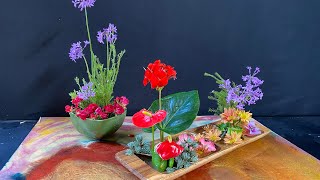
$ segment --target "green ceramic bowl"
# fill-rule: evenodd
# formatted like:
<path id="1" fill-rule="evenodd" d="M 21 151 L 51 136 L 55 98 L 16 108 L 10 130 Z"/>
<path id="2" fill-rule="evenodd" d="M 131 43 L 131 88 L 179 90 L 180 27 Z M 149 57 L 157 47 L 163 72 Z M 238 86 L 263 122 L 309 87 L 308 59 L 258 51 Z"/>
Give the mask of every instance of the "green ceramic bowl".
<path id="1" fill-rule="evenodd" d="M 78 117 L 73 113 L 70 113 L 70 118 L 74 126 L 77 130 L 79 132 L 87 137 L 91 139 L 102 139 L 106 137 L 115 133 L 122 125 L 126 116 L 126 110 L 123 114 L 115 116 L 111 118 L 103 120 L 95 120 L 89 119 L 83 120 Z"/>

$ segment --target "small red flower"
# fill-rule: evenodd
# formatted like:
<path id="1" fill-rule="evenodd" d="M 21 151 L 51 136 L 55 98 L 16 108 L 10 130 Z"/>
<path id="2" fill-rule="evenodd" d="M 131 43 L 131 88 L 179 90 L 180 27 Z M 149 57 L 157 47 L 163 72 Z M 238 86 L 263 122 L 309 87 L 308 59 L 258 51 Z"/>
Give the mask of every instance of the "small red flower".
<path id="1" fill-rule="evenodd" d="M 114 106 L 114 112 L 116 115 L 120 115 L 124 113 L 125 110 L 124 107 L 116 103 Z"/>
<path id="2" fill-rule="evenodd" d="M 72 106 L 68 105 L 65 106 L 65 110 L 68 114 L 69 113 L 72 111 Z"/>
<path id="3" fill-rule="evenodd" d="M 72 104 L 77 107 L 79 106 L 79 102 L 80 103 L 84 100 L 78 97 L 77 97 L 73 99 L 72 100 Z"/>
<path id="4" fill-rule="evenodd" d="M 163 142 L 162 142 L 155 146 L 155 149 L 159 156 L 164 160 L 170 160 L 168 159 L 174 158 L 178 156 L 182 153 L 184 149 L 183 147 L 179 145 L 175 142 L 170 139 Z"/>
<path id="5" fill-rule="evenodd" d="M 108 104 L 110 105 L 106 105 L 104 108 L 105 112 L 108 113 L 113 113 L 115 108 L 114 107 L 112 104 Z"/>
<path id="6" fill-rule="evenodd" d="M 95 111 L 99 106 L 97 104 L 91 103 L 93 104 L 89 104 L 83 111 L 85 111 L 88 115 L 94 113 Z"/>
<path id="7" fill-rule="evenodd" d="M 89 115 L 89 113 L 84 110 L 81 110 L 76 113 L 76 114 L 80 119 L 85 120 L 86 120 L 86 119 Z"/>
<path id="8" fill-rule="evenodd" d="M 115 102 L 118 103 L 124 107 L 125 107 L 129 104 L 129 100 L 124 96 L 120 96 L 122 97 L 116 97 Z"/>
<path id="9" fill-rule="evenodd" d="M 152 114 L 152 112 L 145 109 L 143 109 L 133 115 L 132 120 L 133 124 L 138 127 L 145 128 L 151 127 L 156 124 L 164 120 L 167 114 L 165 110 L 160 110 Z"/>
<path id="10" fill-rule="evenodd" d="M 162 64 L 160 60 L 156 60 L 154 63 L 150 63 L 145 71 L 143 83 L 144 87 L 145 86 L 150 82 L 152 90 L 153 89 L 157 88 L 155 89 L 161 88 L 167 85 L 169 80 L 169 79 L 174 78 L 175 80 L 177 74 L 173 67 L 169 65 L 167 65 L 163 63 Z"/>

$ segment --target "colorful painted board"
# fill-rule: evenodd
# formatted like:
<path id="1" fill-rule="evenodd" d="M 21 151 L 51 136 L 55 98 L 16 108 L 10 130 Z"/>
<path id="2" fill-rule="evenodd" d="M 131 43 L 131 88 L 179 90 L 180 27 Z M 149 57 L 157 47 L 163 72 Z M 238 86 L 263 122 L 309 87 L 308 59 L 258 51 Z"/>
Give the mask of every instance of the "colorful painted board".
<path id="1" fill-rule="evenodd" d="M 90 141 L 75 130 L 68 118 L 41 118 L 10 159 L 0 172 L 0 180 L 13 179 L 22 179 L 24 178 L 33 180 L 42 179 L 114 179 L 136 179 L 136 176 L 131 173 L 118 162 L 115 158 L 115 154 L 127 148 L 123 145 L 135 139 L 130 135 L 141 133 L 141 130 L 134 127 L 131 122 L 131 118 L 127 117 L 124 124 L 116 134 L 105 142 Z M 281 137 L 276 134 L 271 132 L 263 138 L 231 152 L 179 178 L 180 179 L 277 179 L 320 179 L 320 162 L 315 158 Z M 204 125 L 216 120 L 218 117 L 210 116 L 203 116 L 197 118 L 191 128 Z M 145 137 L 151 139 L 147 133 Z"/>

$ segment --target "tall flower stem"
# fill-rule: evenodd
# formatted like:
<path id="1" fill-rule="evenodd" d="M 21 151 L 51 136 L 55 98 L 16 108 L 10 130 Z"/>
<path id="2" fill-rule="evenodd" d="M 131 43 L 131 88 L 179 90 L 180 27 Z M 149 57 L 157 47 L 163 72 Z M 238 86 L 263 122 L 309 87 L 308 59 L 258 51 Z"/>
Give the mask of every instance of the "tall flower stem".
<path id="1" fill-rule="evenodd" d="M 162 97 L 162 89 L 160 89 L 158 90 L 159 94 L 159 110 L 163 109 L 162 108 L 161 95 Z M 164 133 L 161 129 L 160 131 L 160 141 L 163 142 L 164 140 Z M 161 128 L 163 126 L 161 122 L 160 125 Z"/>
<path id="2" fill-rule="evenodd" d="M 87 71 L 87 73 L 90 80 L 90 75 L 91 77 L 89 67 L 86 59 L 84 55 L 83 54 L 83 59 L 84 59 Z M 81 88 L 81 87 L 80 86 L 80 88 Z"/>
<path id="3" fill-rule="evenodd" d="M 151 149 L 152 151 L 150 152 L 154 152 L 154 126 L 152 126 L 152 145 Z"/>
<path id="4" fill-rule="evenodd" d="M 90 45 L 89 43 L 91 55 L 91 65 L 92 75 L 95 76 L 94 67 L 95 67 L 94 52 L 93 54 L 92 43 L 90 33 L 88 19 L 87 9 L 85 7 L 85 12 L 86 26 L 87 30 L 88 38 Z"/>

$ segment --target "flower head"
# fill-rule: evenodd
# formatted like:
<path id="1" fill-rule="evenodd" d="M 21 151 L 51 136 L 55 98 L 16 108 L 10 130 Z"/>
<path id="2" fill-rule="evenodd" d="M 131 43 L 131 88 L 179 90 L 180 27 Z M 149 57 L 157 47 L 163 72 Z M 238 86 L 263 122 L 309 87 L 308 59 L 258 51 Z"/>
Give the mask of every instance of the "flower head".
<path id="1" fill-rule="evenodd" d="M 84 9 L 88 7 L 93 7 L 96 0 L 72 0 L 72 2 L 74 5 L 74 7 L 78 8 L 82 11 Z"/>
<path id="2" fill-rule="evenodd" d="M 227 144 L 238 144 L 242 143 L 242 138 L 241 140 L 242 133 L 238 133 L 234 131 L 231 131 L 230 135 L 228 132 L 226 135 L 224 139 L 224 142 Z"/>
<path id="3" fill-rule="evenodd" d="M 84 56 L 83 51 L 89 43 L 88 41 L 84 41 L 83 44 L 84 42 L 84 46 L 83 48 L 80 41 L 72 44 L 70 49 L 69 56 L 72 61 L 76 62 L 77 59 L 81 59 Z"/>
<path id="4" fill-rule="evenodd" d="M 208 132 L 215 128 L 216 127 L 212 124 L 207 124 L 207 125 L 203 127 L 203 130 L 206 132 Z"/>
<path id="5" fill-rule="evenodd" d="M 164 120 L 167 114 L 168 113 L 164 110 L 160 110 L 156 112 L 153 114 L 152 112 L 145 109 L 143 109 L 133 115 L 132 120 L 133 124 L 138 127 L 145 128 L 151 127 L 156 124 Z"/>
<path id="6" fill-rule="evenodd" d="M 172 66 L 161 63 L 161 60 L 157 60 L 153 63 L 150 63 L 146 69 L 145 70 L 144 78 L 143 81 L 143 85 L 145 86 L 149 83 L 151 84 L 151 88 L 153 89 L 157 88 L 156 89 L 162 88 L 168 84 L 168 82 L 171 78 L 175 79 L 177 74 L 173 67 Z"/>
<path id="7" fill-rule="evenodd" d="M 221 131 L 219 129 L 215 128 L 213 129 L 212 129 L 208 132 L 206 132 L 205 137 L 207 139 L 214 142 L 221 140 L 220 134 L 221 136 Z"/>
<path id="8" fill-rule="evenodd" d="M 195 141 L 200 141 L 200 139 L 204 138 L 204 135 L 200 133 L 198 133 L 198 134 L 194 136 Z"/>
<path id="9" fill-rule="evenodd" d="M 245 84 L 246 85 L 237 85 L 231 86 L 231 82 L 228 78 L 226 81 L 225 79 L 223 83 L 219 85 L 219 88 L 223 89 L 227 91 L 227 95 L 226 99 L 227 103 L 228 103 L 232 102 L 237 104 L 237 108 L 240 109 L 244 109 L 245 104 L 246 105 L 251 105 L 256 103 L 256 101 L 261 100 L 263 96 L 262 89 L 261 91 L 260 87 L 264 82 L 264 81 L 255 76 L 261 71 L 258 67 L 256 67 L 254 72 L 252 72 L 252 68 L 251 67 L 247 67 L 249 74 L 247 75 L 242 76 L 242 79 Z"/>
<path id="10" fill-rule="evenodd" d="M 91 82 L 87 83 L 85 83 L 81 88 L 79 92 L 77 93 L 78 97 L 79 97 L 84 100 L 88 100 L 90 97 L 94 97 L 95 95 L 95 93 L 93 89 L 93 83 Z"/>
<path id="11" fill-rule="evenodd" d="M 200 157 L 203 154 L 205 154 L 216 151 L 216 149 L 215 144 L 211 141 L 207 140 L 203 138 L 202 137 L 199 141 L 200 144 L 199 145 L 197 149 L 197 153 Z"/>
<path id="12" fill-rule="evenodd" d="M 165 141 L 160 143 L 155 146 L 155 150 L 160 157 L 164 160 L 168 160 L 172 158 L 174 158 L 178 156 L 183 152 L 184 148 L 175 142 L 171 140 L 167 140 Z"/>
<path id="13" fill-rule="evenodd" d="M 109 22 L 109 27 L 107 28 L 103 28 L 102 32 L 101 30 L 97 32 L 97 39 L 99 43 L 104 44 L 106 39 L 107 43 L 114 44 L 116 42 L 117 38 L 117 29 L 115 25 L 110 23 Z"/>
<path id="14" fill-rule="evenodd" d="M 239 117 L 241 121 L 241 122 L 248 123 L 250 120 L 252 116 L 252 113 L 244 111 L 245 110 L 240 110 L 238 113 Z"/>
<path id="15" fill-rule="evenodd" d="M 222 122 L 231 122 L 235 120 L 238 120 L 239 119 L 238 115 L 238 111 L 236 109 L 232 108 L 225 108 L 223 113 L 220 115 L 222 120 Z"/>
<path id="16" fill-rule="evenodd" d="M 244 131 L 245 129 L 244 134 L 247 136 L 253 136 L 258 135 L 262 133 L 260 129 L 256 126 L 255 122 L 251 120 L 251 122 L 250 120 L 246 126 L 245 124 Z"/>
<path id="17" fill-rule="evenodd" d="M 125 107 L 129 104 L 129 100 L 124 96 L 120 96 L 122 97 L 116 97 L 115 99 L 116 103 L 120 104 L 120 105 Z"/>

